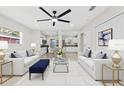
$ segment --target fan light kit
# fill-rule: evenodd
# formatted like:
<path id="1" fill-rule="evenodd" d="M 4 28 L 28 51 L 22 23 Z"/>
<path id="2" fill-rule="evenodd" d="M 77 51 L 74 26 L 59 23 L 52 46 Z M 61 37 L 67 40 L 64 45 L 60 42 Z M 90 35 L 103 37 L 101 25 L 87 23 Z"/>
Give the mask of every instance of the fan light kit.
<path id="1" fill-rule="evenodd" d="M 69 23 L 71 22 L 67 20 L 59 19 L 62 17 L 72 11 L 70 10 L 72 9 L 69 9 L 66 11 L 57 16 L 56 15 L 57 11 L 53 11 L 53 15 L 52 15 L 46 11 L 46 10 L 41 7 L 38 8 L 40 9 L 47 14 L 50 18 L 50 19 L 36 20 L 38 21 L 36 22 L 45 21 L 50 21 L 51 20 L 53 22 L 53 26 L 55 26 L 55 23 L 58 21 L 68 23 Z"/>
<path id="2" fill-rule="evenodd" d="M 52 19 L 53 22 L 57 22 L 58 20 L 55 18 Z"/>

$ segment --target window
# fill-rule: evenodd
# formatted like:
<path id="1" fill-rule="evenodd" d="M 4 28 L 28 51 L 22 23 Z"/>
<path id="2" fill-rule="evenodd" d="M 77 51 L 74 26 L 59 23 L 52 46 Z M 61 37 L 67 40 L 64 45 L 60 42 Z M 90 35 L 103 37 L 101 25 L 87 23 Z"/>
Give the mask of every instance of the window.
<path id="1" fill-rule="evenodd" d="M 22 42 L 22 33 L 17 31 L 10 30 L 9 28 L 4 27 L 0 27 L 0 40 L 4 41 L 8 41 L 9 44 L 21 44 Z"/>

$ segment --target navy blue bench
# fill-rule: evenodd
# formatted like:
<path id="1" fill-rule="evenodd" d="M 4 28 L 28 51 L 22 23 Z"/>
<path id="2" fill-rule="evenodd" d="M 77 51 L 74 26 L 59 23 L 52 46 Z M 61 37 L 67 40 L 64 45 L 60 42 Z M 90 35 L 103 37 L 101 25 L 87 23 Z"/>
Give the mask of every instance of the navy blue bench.
<path id="1" fill-rule="evenodd" d="M 31 80 L 31 73 L 42 73 L 42 80 L 44 80 L 44 73 L 47 67 L 48 65 L 49 67 L 49 59 L 40 59 L 37 63 L 33 64 L 29 69 L 29 80 Z"/>

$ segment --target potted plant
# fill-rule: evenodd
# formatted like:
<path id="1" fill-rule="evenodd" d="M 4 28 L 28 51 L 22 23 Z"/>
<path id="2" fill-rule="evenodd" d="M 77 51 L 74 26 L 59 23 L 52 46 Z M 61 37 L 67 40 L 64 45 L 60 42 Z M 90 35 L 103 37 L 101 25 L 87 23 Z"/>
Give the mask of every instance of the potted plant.
<path id="1" fill-rule="evenodd" d="M 63 48 L 59 48 L 57 54 L 58 57 L 62 57 L 63 53 L 64 55 Z"/>

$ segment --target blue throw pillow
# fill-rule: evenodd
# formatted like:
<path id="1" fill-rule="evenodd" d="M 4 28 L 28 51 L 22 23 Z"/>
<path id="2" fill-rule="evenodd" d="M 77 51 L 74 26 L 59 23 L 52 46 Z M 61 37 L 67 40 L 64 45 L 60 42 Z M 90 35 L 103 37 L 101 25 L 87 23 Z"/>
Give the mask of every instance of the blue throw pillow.
<path id="1" fill-rule="evenodd" d="M 11 58 L 22 58 L 22 56 L 17 52 L 13 52 L 15 53 L 11 53 Z"/>
<path id="2" fill-rule="evenodd" d="M 107 54 L 105 53 L 103 57 L 103 59 L 107 59 Z"/>
<path id="3" fill-rule="evenodd" d="M 27 49 L 26 52 L 27 57 L 29 57 L 29 53 Z"/>
<path id="4" fill-rule="evenodd" d="M 11 58 L 16 58 L 16 57 L 12 52 L 11 54 Z"/>
<path id="5" fill-rule="evenodd" d="M 89 57 L 91 57 L 92 51 L 93 50 L 90 50 L 88 56 Z"/>
<path id="6" fill-rule="evenodd" d="M 102 59 L 104 55 L 105 54 L 101 51 L 96 55 L 96 59 Z"/>

